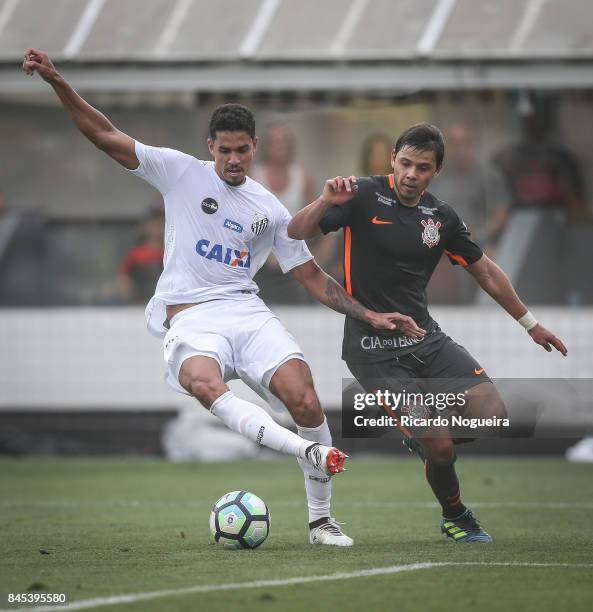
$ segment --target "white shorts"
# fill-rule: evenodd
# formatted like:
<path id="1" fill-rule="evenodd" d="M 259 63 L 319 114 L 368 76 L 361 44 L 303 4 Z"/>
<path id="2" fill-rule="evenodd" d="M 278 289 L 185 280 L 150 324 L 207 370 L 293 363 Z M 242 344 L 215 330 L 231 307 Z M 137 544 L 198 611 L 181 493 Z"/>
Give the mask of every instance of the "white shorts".
<path id="1" fill-rule="evenodd" d="M 256 294 L 241 300 L 216 299 L 185 309 L 172 318 L 170 328 L 163 341 L 164 358 L 167 365 L 166 382 L 177 392 L 191 395 L 179 384 L 179 372 L 184 361 L 190 357 L 200 355 L 210 357 L 218 361 L 224 381 L 239 378 L 261 395 L 263 390 L 268 388 L 273 375 L 282 364 L 293 358 L 304 360 L 302 352 L 295 339 Z"/>

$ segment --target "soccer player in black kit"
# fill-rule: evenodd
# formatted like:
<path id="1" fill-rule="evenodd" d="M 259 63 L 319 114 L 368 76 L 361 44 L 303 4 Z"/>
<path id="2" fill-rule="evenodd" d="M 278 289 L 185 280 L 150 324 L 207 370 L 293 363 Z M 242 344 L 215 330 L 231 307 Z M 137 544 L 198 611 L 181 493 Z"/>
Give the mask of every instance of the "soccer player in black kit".
<path id="1" fill-rule="evenodd" d="M 452 206 L 441 201 L 426 191 L 431 180 L 442 168 L 445 146 L 441 131 L 436 127 L 423 122 L 410 127 L 400 135 L 391 154 L 392 176 L 338 177 L 326 181 L 321 197 L 296 214 L 288 228 L 289 237 L 303 239 L 343 229 L 345 241 L 344 271 L 346 289 L 366 307 L 378 311 L 398 311 L 411 317 L 417 325 L 406 323 L 395 331 L 378 331 L 350 317 L 346 317 L 342 355 L 352 373 L 368 392 L 384 389 L 413 392 L 427 389 L 425 382 L 433 383 L 432 392 L 464 393 L 465 401 L 454 409 L 466 417 L 503 419 L 507 416 L 503 401 L 484 369 L 470 354 L 442 331 L 427 311 L 426 286 L 441 256 L 445 254 L 453 264 L 463 266 L 483 289 L 526 329 L 532 340 L 549 352 L 554 348 L 567 355 L 563 342 L 538 323 L 519 298 L 505 273 L 490 259 L 472 239 L 469 231 Z M 461 442 L 449 428 L 430 426 L 426 429 L 411 431 L 401 427 L 406 445 L 418 452 L 425 464 L 426 477 L 442 508 L 441 531 L 456 542 L 493 541 L 462 501 L 455 466 L 455 443 Z M 415 405 L 401 407 L 399 414 L 427 415 Z M 416 334 L 414 339 L 405 336 L 404 332 Z"/>

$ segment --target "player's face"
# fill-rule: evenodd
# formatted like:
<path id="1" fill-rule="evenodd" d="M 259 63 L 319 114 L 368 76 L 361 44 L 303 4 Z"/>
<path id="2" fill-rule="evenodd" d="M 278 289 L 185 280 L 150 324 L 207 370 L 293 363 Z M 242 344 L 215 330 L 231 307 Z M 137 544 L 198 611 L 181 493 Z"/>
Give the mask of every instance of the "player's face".
<path id="1" fill-rule="evenodd" d="M 214 158 L 216 172 L 221 179 L 231 186 L 237 186 L 243 183 L 245 180 L 254 156 L 257 146 L 257 138 L 252 139 L 250 135 L 242 131 L 218 131 L 214 140 L 208 139 L 209 152 Z"/>
<path id="2" fill-rule="evenodd" d="M 424 151 L 416 149 L 406 145 L 396 155 L 394 150 L 392 153 L 391 164 L 393 169 L 395 186 L 401 202 L 405 205 L 414 206 L 434 176 L 438 174 L 438 170 L 434 151 Z"/>

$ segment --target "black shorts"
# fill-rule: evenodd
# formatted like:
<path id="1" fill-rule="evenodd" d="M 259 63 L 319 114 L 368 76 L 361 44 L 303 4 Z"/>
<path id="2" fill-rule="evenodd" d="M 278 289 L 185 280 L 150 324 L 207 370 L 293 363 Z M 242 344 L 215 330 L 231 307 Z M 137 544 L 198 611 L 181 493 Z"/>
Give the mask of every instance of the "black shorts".
<path id="1" fill-rule="evenodd" d="M 423 347 L 422 343 L 412 352 L 383 361 L 371 363 L 359 363 L 347 362 L 348 367 L 354 376 L 367 391 L 371 391 L 372 383 L 367 387 L 364 381 L 379 380 L 394 383 L 399 387 L 404 383 L 417 379 L 419 383 L 432 392 L 458 393 L 483 382 L 492 382 L 485 370 L 465 348 L 454 341 L 442 331 L 437 331 L 438 338 Z"/>
<path id="2" fill-rule="evenodd" d="M 455 411 L 463 416 L 465 403 L 458 399 L 458 394 L 464 395 L 468 389 L 484 382 L 492 382 L 485 371 L 467 350 L 442 332 L 438 331 L 440 337 L 426 345 L 421 345 L 412 352 L 379 362 L 361 363 L 347 362 L 348 367 L 366 393 L 375 393 L 379 390 L 397 394 L 403 394 L 407 399 L 421 393 L 423 399 L 415 399 L 402 404 L 397 410 L 390 412 L 383 406 L 377 408 L 376 417 L 382 413 L 410 416 L 421 419 L 431 418 L 438 414 L 449 416 Z M 345 400 L 343 408 L 343 429 L 352 429 L 349 425 L 351 418 L 349 405 L 351 401 Z M 412 428 L 407 431 L 400 427 L 406 436 L 416 436 L 422 433 L 424 427 Z M 376 437 L 381 432 L 359 429 L 358 433 L 368 437 Z M 427 401 L 430 395 L 432 403 Z"/>

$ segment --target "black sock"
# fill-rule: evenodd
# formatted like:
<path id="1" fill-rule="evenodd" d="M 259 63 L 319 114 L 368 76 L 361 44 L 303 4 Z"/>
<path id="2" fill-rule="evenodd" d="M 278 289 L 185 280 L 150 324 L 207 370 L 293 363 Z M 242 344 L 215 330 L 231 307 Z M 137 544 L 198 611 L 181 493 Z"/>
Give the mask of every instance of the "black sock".
<path id="1" fill-rule="evenodd" d="M 443 465 L 436 464 L 427 459 L 425 465 L 426 478 L 439 502 L 442 507 L 444 518 L 454 518 L 462 514 L 467 509 L 461 501 L 461 496 L 459 484 L 455 469 L 455 459 L 449 463 Z"/>
<path id="2" fill-rule="evenodd" d="M 329 521 L 329 517 L 323 517 L 321 518 L 316 520 L 309 523 L 309 529 L 313 529 Z"/>

